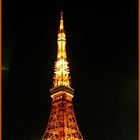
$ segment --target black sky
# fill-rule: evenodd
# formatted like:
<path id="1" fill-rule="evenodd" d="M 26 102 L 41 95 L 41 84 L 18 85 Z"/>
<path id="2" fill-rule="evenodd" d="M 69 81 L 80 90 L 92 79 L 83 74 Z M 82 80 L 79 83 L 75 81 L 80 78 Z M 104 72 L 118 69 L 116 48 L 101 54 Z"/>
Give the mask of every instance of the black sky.
<path id="1" fill-rule="evenodd" d="M 68 58 L 71 72 L 72 86 L 75 90 L 75 96 L 73 101 L 76 117 L 81 131 L 85 140 L 137 140 L 137 74 L 138 57 L 137 52 L 137 0 L 122 0 L 112 1 L 114 0 L 77 1 L 72 0 L 70 1 L 63 1 L 64 23 L 67 39 L 67 48 Z M 4 0 L 3 5 L 3 67 L 6 68 L 3 72 L 3 140 L 41 140 L 47 124 L 50 112 L 51 102 L 49 91 L 52 85 L 53 71 L 57 48 L 57 32 L 59 24 L 60 0 L 42 0 L 38 1 L 32 0 L 25 1 L 15 0 Z"/>

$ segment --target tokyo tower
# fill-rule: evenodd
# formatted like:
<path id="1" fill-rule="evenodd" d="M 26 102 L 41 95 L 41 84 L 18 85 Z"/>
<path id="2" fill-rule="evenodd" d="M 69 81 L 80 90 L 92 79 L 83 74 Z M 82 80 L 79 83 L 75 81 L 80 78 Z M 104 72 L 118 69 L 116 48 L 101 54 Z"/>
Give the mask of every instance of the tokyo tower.
<path id="1" fill-rule="evenodd" d="M 75 116 L 73 106 L 72 99 L 74 96 L 74 89 L 71 87 L 70 76 L 69 74 L 70 72 L 67 59 L 66 48 L 66 35 L 64 30 L 63 17 L 63 13 L 61 10 L 60 17 L 60 22 L 58 34 L 57 43 L 58 46 L 57 51 L 57 58 L 55 64 L 53 82 L 53 86 L 50 90 L 50 95 L 52 99 L 52 103 L 50 115 L 46 130 L 42 138 L 42 140 L 83 140 L 82 134 L 80 133 L 79 129 Z"/>

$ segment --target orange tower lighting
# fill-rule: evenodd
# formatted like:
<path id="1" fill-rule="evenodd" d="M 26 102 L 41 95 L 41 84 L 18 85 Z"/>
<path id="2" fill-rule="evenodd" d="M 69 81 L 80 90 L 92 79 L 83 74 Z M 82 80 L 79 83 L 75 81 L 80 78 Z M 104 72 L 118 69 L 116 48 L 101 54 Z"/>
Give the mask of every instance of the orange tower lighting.
<path id="1" fill-rule="evenodd" d="M 73 96 L 74 98 L 74 90 L 70 85 L 70 78 L 69 74 L 70 72 L 67 59 L 66 50 L 66 35 L 64 30 L 63 17 L 63 13 L 61 10 L 60 17 L 60 24 L 58 34 L 57 45 L 58 43 L 57 58 L 57 59 L 55 63 L 53 87 L 50 90 L 50 92 L 52 100 L 52 104 L 51 111 L 47 127 L 42 139 L 43 140 L 83 140 L 83 138 L 79 130 L 75 116 L 72 101 Z"/>

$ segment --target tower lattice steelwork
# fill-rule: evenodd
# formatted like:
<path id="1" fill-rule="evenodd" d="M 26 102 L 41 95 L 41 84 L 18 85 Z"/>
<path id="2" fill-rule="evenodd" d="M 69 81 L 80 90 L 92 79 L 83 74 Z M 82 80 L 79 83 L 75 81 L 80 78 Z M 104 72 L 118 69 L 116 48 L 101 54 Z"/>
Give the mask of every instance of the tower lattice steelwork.
<path id="1" fill-rule="evenodd" d="M 52 104 L 51 111 L 47 127 L 42 139 L 43 140 L 83 140 L 83 138 L 79 130 L 76 119 L 74 113 L 73 105 L 72 103 L 72 99 L 74 95 L 74 90 L 70 85 L 70 78 L 69 73 L 70 73 L 67 59 L 66 50 L 66 35 L 64 30 L 63 17 L 63 13 L 61 10 L 60 19 L 60 24 L 58 34 L 57 45 L 58 43 L 57 58 L 57 59 L 55 63 L 54 75 L 53 88 L 51 89 L 50 90 L 52 100 Z"/>

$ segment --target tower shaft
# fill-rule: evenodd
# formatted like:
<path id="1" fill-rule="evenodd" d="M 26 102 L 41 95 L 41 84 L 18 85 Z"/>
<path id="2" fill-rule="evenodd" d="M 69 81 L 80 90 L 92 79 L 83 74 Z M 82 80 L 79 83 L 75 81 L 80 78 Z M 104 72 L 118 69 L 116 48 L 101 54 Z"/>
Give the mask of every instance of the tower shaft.
<path id="1" fill-rule="evenodd" d="M 78 127 L 74 113 L 73 105 L 70 96 L 69 98 L 67 94 L 63 92 L 64 93 L 59 93 L 59 95 L 53 99 L 52 104 L 51 112 L 50 115 L 49 120 L 46 131 L 44 135 L 42 140 L 83 140 L 83 139 Z"/>

